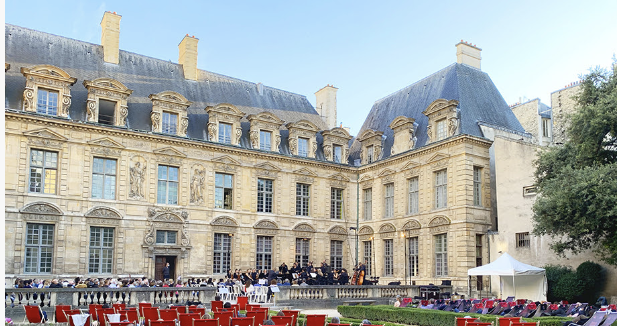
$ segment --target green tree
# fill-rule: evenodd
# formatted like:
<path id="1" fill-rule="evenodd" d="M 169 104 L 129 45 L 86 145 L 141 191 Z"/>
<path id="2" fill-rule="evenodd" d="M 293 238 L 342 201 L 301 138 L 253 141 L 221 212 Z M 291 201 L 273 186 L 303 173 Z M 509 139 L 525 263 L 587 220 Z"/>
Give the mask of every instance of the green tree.
<path id="1" fill-rule="evenodd" d="M 593 249 L 601 259 L 609 264 L 617 266 L 617 77 L 614 72 L 596 68 L 583 78 L 581 92 L 577 99 L 577 111 L 569 117 L 568 139 L 565 144 L 548 148 L 542 151 L 535 163 L 535 178 L 539 194 L 533 208 L 534 214 L 534 234 L 552 236 L 555 240 L 550 246 L 556 253 L 563 256 L 566 252 L 579 253 L 584 250 Z"/>

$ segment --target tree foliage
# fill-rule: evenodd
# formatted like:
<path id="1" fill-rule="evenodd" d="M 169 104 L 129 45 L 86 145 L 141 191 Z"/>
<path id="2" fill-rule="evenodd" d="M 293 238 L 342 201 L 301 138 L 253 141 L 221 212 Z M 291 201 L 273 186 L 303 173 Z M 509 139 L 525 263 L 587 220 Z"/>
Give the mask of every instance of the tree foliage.
<path id="1" fill-rule="evenodd" d="M 617 77 L 614 72 L 596 68 L 583 78 L 581 91 L 576 99 L 578 104 L 575 113 L 569 117 L 567 133 L 568 139 L 565 144 L 548 148 L 541 152 L 535 163 L 535 178 L 539 195 L 534 205 L 534 234 L 552 236 L 555 240 L 551 245 L 552 250 L 561 255 L 570 252 L 575 254 L 592 248 L 606 263 L 617 266 Z"/>

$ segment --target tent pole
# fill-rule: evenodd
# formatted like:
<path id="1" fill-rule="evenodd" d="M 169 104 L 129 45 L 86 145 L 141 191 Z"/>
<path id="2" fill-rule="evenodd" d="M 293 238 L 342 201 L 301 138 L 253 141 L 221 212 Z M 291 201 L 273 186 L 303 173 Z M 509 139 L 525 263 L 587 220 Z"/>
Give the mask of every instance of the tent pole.
<path id="1" fill-rule="evenodd" d="M 468 299 L 472 298 L 471 297 L 471 293 L 470 278 L 471 276 L 468 275 Z"/>
<path id="2" fill-rule="evenodd" d="M 516 291 L 515 280 L 515 276 L 513 273 L 513 280 L 514 294 L 515 300 L 516 298 Z"/>

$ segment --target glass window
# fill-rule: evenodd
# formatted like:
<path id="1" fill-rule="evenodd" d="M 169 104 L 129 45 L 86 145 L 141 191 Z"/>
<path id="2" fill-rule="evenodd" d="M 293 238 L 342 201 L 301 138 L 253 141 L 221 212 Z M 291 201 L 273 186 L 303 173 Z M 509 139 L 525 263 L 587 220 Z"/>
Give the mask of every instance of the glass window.
<path id="1" fill-rule="evenodd" d="M 341 269 L 343 266 L 343 241 L 333 240 L 331 240 L 330 260 L 330 264 L 333 269 Z"/>
<path id="2" fill-rule="evenodd" d="M 331 188 L 331 219 L 342 219 L 343 197 L 343 189 L 333 188 Z"/>
<path id="3" fill-rule="evenodd" d="M 393 183 L 385 185 L 385 218 L 392 218 L 394 215 L 394 184 Z"/>
<path id="4" fill-rule="evenodd" d="M 479 167 L 475 167 L 474 165 L 473 170 L 473 197 L 474 205 L 476 206 L 480 206 L 482 205 L 481 196 L 481 173 L 482 169 Z"/>
<path id="5" fill-rule="evenodd" d="M 409 179 L 408 184 L 409 193 L 408 194 L 408 214 L 415 214 L 419 212 L 419 181 L 418 177 L 414 177 Z"/>
<path id="6" fill-rule="evenodd" d="M 296 215 L 303 216 L 309 216 L 310 192 L 310 185 L 306 184 L 296 183 Z"/>
<path id="7" fill-rule="evenodd" d="M 550 132 L 551 126 L 550 124 L 551 120 L 547 118 L 542 118 L 542 133 L 543 137 L 545 137 L 550 138 L 551 136 Z"/>
<path id="8" fill-rule="evenodd" d="M 529 232 L 525 232 L 521 233 L 516 233 L 516 246 L 517 248 L 521 248 L 530 247 L 530 236 Z"/>
<path id="9" fill-rule="evenodd" d="M 364 259 L 366 267 L 366 275 L 372 275 L 372 241 L 363 241 L 364 247 Z"/>
<path id="10" fill-rule="evenodd" d="M 112 274 L 113 257 L 114 235 L 114 228 L 98 227 L 91 227 L 90 230 L 89 261 L 89 273 L 98 274 Z"/>
<path id="11" fill-rule="evenodd" d="M 52 115 L 57 115 L 58 103 L 58 92 L 39 88 L 37 92 L 38 93 L 37 98 L 37 113 Z"/>
<path id="12" fill-rule="evenodd" d="M 309 141 L 307 138 L 303 138 L 299 137 L 298 140 L 298 154 L 299 156 L 308 157 L 308 145 Z"/>
<path id="13" fill-rule="evenodd" d="M 31 149 L 30 168 L 29 191 L 37 193 L 55 194 L 56 192 L 57 164 L 58 166 L 58 153 L 48 151 Z"/>
<path id="14" fill-rule="evenodd" d="M 256 267 L 258 270 L 265 269 L 272 269 L 272 252 L 273 236 L 257 236 L 257 246 L 256 250 L 257 254 L 256 259 Z"/>
<path id="15" fill-rule="evenodd" d="M 373 145 L 371 145 L 367 147 L 367 163 L 372 163 L 374 160 L 374 149 Z"/>
<path id="16" fill-rule="evenodd" d="M 367 221 L 372 220 L 372 188 L 368 188 L 363 190 L 363 204 L 364 214 L 363 212 L 364 220 Z"/>
<path id="17" fill-rule="evenodd" d="M 435 260 L 436 276 L 439 277 L 448 276 L 447 255 L 447 234 L 441 234 L 435 236 Z"/>
<path id="18" fill-rule="evenodd" d="M 435 173 L 435 208 L 442 208 L 447 207 L 447 170 L 442 170 Z"/>
<path id="19" fill-rule="evenodd" d="M 231 241 L 232 236 L 229 234 L 219 233 L 215 233 L 214 238 L 214 245 L 213 252 L 214 250 L 213 273 L 216 274 L 223 274 L 227 272 L 230 268 L 231 252 L 232 252 Z"/>
<path id="20" fill-rule="evenodd" d="M 412 237 L 408 239 L 409 257 L 408 265 L 408 269 L 411 276 L 419 276 L 419 255 L 418 257 L 419 250 L 419 246 L 418 237 Z"/>
<path id="21" fill-rule="evenodd" d="M 215 173 L 215 208 L 233 209 L 232 203 L 233 195 L 233 176 L 228 174 Z"/>
<path id="22" fill-rule="evenodd" d="M 388 239 L 384 240 L 384 276 L 392 276 L 393 274 L 393 239 Z"/>
<path id="23" fill-rule="evenodd" d="M 171 134 L 177 134 L 178 116 L 177 114 L 163 111 L 162 120 L 162 133 Z"/>
<path id="24" fill-rule="evenodd" d="M 268 131 L 265 131 L 261 130 L 259 139 L 260 147 L 261 150 L 271 151 L 272 149 L 272 142 L 271 144 L 272 133 Z"/>
<path id="25" fill-rule="evenodd" d="M 273 201 L 273 181 L 266 179 L 258 179 L 258 184 L 257 211 L 260 212 L 272 213 Z"/>
<path id="26" fill-rule="evenodd" d="M 159 244 L 176 244 L 177 242 L 177 231 L 157 230 L 156 233 L 156 243 Z"/>
<path id="27" fill-rule="evenodd" d="M 178 205 L 178 173 L 179 169 L 176 167 L 167 166 L 163 165 L 158 165 L 158 182 L 157 203 L 162 204 Z"/>
<path id="28" fill-rule="evenodd" d="M 114 125 L 114 119 L 116 104 L 116 102 L 107 100 L 99 99 L 98 106 L 98 123 L 103 124 Z"/>
<path id="29" fill-rule="evenodd" d="M 296 252 L 295 261 L 299 263 L 303 267 L 308 265 L 310 252 L 310 239 L 297 238 L 296 241 Z"/>
<path id="30" fill-rule="evenodd" d="M 117 161 L 113 159 L 99 158 L 94 158 L 93 161 L 92 188 L 92 198 L 115 199 L 116 173 L 116 165 Z"/>
<path id="31" fill-rule="evenodd" d="M 232 124 L 222 123 L 223 122 L 219 123 L 219 130 L 218 128 L 219 137 L 218 142 L 222 143 L 231 144 L 232 142 Z"/>
<path id="32" fill-rule="evenodd" d="M 333 159 L 335 163 L 342 163 L 342 146 L 336 145 L 334 145 L 333 148 Z"/>
<path id="33" fill-rule="evenodd" d="M 441 140 L 446 138 L 447 136 L 446 129 L 447 131 L 446 124 L 446 119 L 443 119 L 436 122 L 436 140 Z"/>
<path id="34" fill-rule="evenodd" d="M 24 268 L 24 273 L 44 273 L 48 274 L 52 272 L 53 253 L 54 245 L 54 225 L 42 224 L 32 224 L 28 223 L 26 233 L 25 255 Z"/>

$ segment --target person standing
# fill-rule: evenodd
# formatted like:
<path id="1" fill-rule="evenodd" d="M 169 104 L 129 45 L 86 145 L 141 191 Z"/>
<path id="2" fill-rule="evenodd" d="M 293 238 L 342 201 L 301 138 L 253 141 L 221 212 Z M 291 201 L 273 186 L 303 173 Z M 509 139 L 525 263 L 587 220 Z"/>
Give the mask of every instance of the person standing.
<path id="1" fill-rule="evenodd" d="M 162 269 L 164 281 L 167 281 L 170 277 L 170 267 L 169 269 L 170 264 L 168 263 L 167 262 L 164 268 L 163 266 L 163 271 Z"/>

